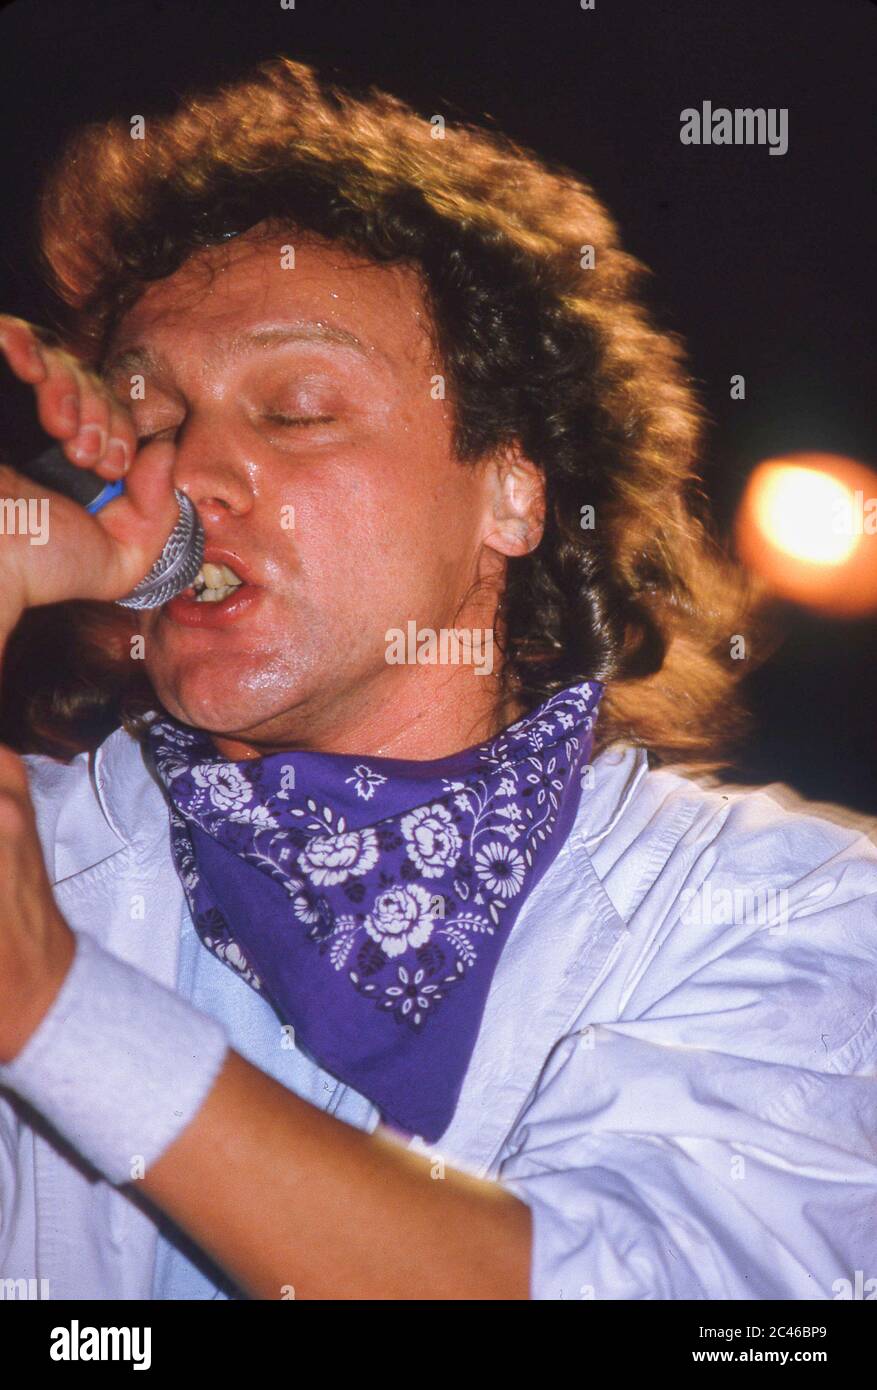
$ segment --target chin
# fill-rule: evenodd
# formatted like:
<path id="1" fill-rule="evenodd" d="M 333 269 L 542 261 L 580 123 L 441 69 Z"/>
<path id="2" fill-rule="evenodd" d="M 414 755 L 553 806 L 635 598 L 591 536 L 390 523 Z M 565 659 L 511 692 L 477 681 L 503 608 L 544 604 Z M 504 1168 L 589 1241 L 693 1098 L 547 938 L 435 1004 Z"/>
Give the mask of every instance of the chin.
<path id="1" fill-rule="evenodd" d="M 198 695 L 187 692 L 165 693 L 158 691 L 163 707 L 175 718 L 187 724 L 210 733 L 223 734 L 232 734 L 247 726 L 251 718 L 251 710 L 245 707 L 243 702 L 234 698 L 233 692 L 225 691 L 217 692 L 214 696 Z"/>
<path id="2" fill-rule="evenodd" d="M 281 673 L 269 663 L 261 662 L 256 669 L 252 662 L 238 664 L 225 661 L 214 662 L 201 658 L 185 670 L 169 673 L 149 671 L 150 679 L 163 706 L 174 717 L 192 726 L 213 734 L 231 735 L 244 734 L 279 716 L 301 699 L 288 670 Z"/>

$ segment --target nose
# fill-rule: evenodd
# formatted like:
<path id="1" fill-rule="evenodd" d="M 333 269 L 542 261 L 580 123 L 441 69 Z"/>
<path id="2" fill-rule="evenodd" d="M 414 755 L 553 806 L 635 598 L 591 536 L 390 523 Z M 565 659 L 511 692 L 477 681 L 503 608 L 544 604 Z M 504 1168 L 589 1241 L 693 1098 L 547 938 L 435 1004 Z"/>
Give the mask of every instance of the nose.
<path id="1" fill-rule="evenodd" d="M 191 415 L 177 437 L 174 471 L 174 485 L 188 496 L 196 507 L 203 523 L 218 523 L 230 513 L 236 516 L 244 516 L 253 506 L 253 494 L 246 457 L 240 444 L 235 442 L 234 432 L 218 420 Z"/>

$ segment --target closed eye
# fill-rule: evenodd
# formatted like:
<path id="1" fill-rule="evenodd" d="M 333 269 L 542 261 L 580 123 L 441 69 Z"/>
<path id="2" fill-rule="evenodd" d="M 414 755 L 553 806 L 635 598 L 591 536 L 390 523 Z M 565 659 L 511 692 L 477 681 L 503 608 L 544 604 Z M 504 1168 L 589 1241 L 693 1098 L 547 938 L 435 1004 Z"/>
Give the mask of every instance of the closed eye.
<path id="1" fill-rule="evenodd" d="M 322 415 L 306 417 L 292 417 L 277 413 L 272 413 L 263 416 L 268 422 L 286 427 L 303 427 L 334 422 L 335 417 L 328 415 Z M 158 438 L 163 434 L 176 432 L 175 427 L 167 427 L 163 430 L 158 430 L 141 434 L 137 438 L 137 446 L 140 448 Z"/>

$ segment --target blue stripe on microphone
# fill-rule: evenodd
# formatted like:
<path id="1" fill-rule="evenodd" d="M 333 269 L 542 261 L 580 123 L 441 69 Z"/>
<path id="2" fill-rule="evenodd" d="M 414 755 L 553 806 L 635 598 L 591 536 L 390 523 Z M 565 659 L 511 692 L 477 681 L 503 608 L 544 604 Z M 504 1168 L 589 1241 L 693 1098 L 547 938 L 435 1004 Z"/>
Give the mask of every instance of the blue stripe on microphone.
<path id="1" fill-rule="evenodd" d="M 121 494 L 124 490 L 124 483 L 121 479 L 112 482 L 108 482 L 99 494 L 87 505 L 86 510 L 92 514 L 99 512 L 102 508 Z"/>

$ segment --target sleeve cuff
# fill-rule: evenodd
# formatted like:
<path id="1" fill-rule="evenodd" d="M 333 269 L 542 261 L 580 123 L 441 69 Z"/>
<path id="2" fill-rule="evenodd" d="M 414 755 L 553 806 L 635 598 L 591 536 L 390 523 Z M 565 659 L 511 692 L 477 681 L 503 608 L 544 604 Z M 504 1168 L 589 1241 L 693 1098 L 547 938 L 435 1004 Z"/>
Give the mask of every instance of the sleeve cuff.
<path id="1" fill-rule="evenodd" d="M 223 1028 L 184 999 L 104 949 L 89 934 L 79 932 L 73 963 L 48 1013 L 13 1061 L 0 1067 L 0 1082 L 22 1097 L 112 1183 L 121 1184 L 141 1176 L 193 1119 L 217 1078 L 230 1045 Z"/>

